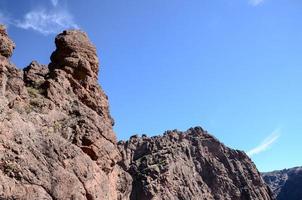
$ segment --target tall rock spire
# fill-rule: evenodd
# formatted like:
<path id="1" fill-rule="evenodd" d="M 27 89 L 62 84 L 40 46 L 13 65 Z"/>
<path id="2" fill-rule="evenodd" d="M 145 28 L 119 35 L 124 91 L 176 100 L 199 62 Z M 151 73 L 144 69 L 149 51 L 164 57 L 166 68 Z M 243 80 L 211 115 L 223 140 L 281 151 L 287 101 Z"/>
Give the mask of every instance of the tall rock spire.
<path id="1" fill-rule="evenodd" d="M 56 37 L 56 49 L 51 57 L 51 63 L 47 66 L 42 65 L 37 62 L 33 62 L 23 70 L 15 67 L 8 59 L 12 54 L 15 45 L 8 37 L 5 30 L 1 25 L 0 34 L 0 149 L 0 199 L 44 199 L 48 200 L 55 199 L 61 200 L 66 199 L 113 200 L 118 198 L 114 186 L 117 172 L 116 167 L 119 155 L 116 143 L 116 136 L 112 129 L 113 121 L 110 116 L 108 98 L 99 85 L 97 80 L 98 74 L 98 60 L 95 47 L 91 43 L 85 33 L 75 30 L 65 31 Z"/>
<path id="2" fill-rule="evenodd" d="M 77 80 L 81 81 L 85 81 L 92 78 L 92 79 L 96 80 L 98 75 L 99 67 L 99 61 L 96 53 L 96 49 L 94 45 L 90 41 L 86 33 L 78 30 L 69 30 L 63 32 L 56 37 L 55 41 L 56 49 L 51 56 L 51 62 L 50 66 L 49 66 L 51 70 L 56 69 L 63 69 L 67 72 L 71 74 Z"/>
<path id="3" fill-rule="evenodd" d="M 0 55 L 1 55 L 7 58 L 11 57 L 15 46 L 14 42 L 9 38 L 6 31 L 6 27 L 4 25 L 0 25 Z"/>

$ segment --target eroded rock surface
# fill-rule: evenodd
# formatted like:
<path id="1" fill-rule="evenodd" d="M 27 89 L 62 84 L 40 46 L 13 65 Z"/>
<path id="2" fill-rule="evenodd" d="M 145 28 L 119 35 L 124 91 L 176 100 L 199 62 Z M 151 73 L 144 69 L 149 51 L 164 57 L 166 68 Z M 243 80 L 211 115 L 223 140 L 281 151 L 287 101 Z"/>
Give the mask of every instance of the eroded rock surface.
<path id="1" fill-rule="evenodd" d="M 163 200 L 181 200 L 185 199 L 196 200 L 218 200 L 222 199 L 231 200 L 245 200 L 249 199 L 258 200 L 272 200 L 269 188 L 264 183 L 260 175 L 255 166 L 244 152 L 230 149 L 225 146 L 201 128 L 192 128 L 185 132 L 181 132 L 176 130 L 166 132 L 164 136 L 148 137 L 144 136 L 142 137 L 134 136 L 128 141 L 119 143 L 119 148 L 122 153 L 122 159 L 121 166 L 132 175 L 133 180 L 130 200 L 148 200 L 146 199 Z"/>
<path id="2" fill-rule="evenodd" d="M 273 192 L 273 193 L 277 200 L 301 200 L 302 198 L 302 167 L 294 167 L 296 168 L 287 169 L 276 171 L 264 173 L 262 175 L 265 182 L 269 185 Z"/>
<path id="3" fill-rule="evenodd" d="M 99 62 L 94 45 L 89 40 L 85 33 L 77 30 L 64 31 L 55 38 L 56 49 L 51 56 L 51 63 L 47 65 L 42 65 L 34 61 L 22 70 L 15 67 L 9 60 L 15 46 L 7 35 L 5 28 L 1 26 L 0 33 L 0 199 L 45 200 L 82 200 L 120 200 L 169 199 L 176 200 L 191 199 L 233 199 L 248 200 L 253 199 L 270 200 L 270 192 L 264 184 L 256 168 L 249 158 L 242 152 L 229 149 L 215 139 L 200 128 L 191 129 L 184 133 L 175 131 L 167 132 L 163 137 L 132 137 L 129 141 L 117 143 L 112 127 L 115 121 L 110 117 L 108 99 L 98 83 Z"/>
<path id="4" fill-rule="evenodd" d="M 107 97 L 97 83 L 98 61 L 95 48 L 90 42 L 86 34 L 79 31 L 66 31 L 56 37 L 57 48 L 53 54 L 52 61 L 49 67 L 33 62 L 23 70 L 19 70 L 9 61 L 14 45 L 8 37 L 5 31 L 0 30 L 0 60 L 0 112 L 0 199 L 117 199 L 115 188 L 115 164 L 120 156 L 116 147 L 116 138 L 112 129 L 113 121 L 109 113 Z"/>
<path id="5" fill-rule="evenodd" d="M 0 55 L 1 55 L 7 58 L 11 57 L 15 46 L 14 42 L 8 37 L 5 26 L 4 25 L 0 25 Z"/>

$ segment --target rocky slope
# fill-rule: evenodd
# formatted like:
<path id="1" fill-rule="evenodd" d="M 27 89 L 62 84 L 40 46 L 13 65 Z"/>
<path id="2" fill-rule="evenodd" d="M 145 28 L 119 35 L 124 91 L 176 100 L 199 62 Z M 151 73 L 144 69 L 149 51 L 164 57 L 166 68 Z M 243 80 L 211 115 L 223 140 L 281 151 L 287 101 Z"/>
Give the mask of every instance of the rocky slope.
<path id="1" fill-rule="evenodd" d="M 185 132 L 173 131 L 168 131 L 162 136 L 158 136 L 150 138 L 145 136 L 142 137 L 132 136 L 128 142 L 119 142 L 119 149 L 122 155 L 122 160 L 120 162 L 124 169 L 130 173 L 133 178 L 132 189 L 130 198 L 134 200 L 157 199 L 161 199 L 165 200 L 172 199 L 208 200 L 215 199 L 227 199 L 231 200 L 242 199 L 253 199 L 257 200 L 271 199 L 270 191 L 263 182 L 255 166 L 244 152 L 230 149 L 225 146 L 212 136 L 199 127 L 189 129 Z"/>
<path id="2" fill-rule="evenodd" d="M 163 137 L 132 137 L 129 141 L 117 143 L 115 134 L 112 128 L 114 124 L 109 112 L 108 99 L 98 84 L 99 61 L 96 54 L 96 50 L 89 40 L 86 34 L 78 30 L 64 31 L 55 38 L 56 49 L 51 56 L 51 63 L 46 66 L 33 62 L 21 70 L 15 67 L 10 61 L 15 45 L 9 38 L 4 27 L 0 25 L 0 199 L 22 199 L 26 200 L 39 199 L 65 200 L 70 199 L 78 200 L 85 199 L 89 200 L 168 199 L 235 199 L 246 200 L 251 199 L 268 200 L 272 199 L 270 191 L 263 182 L 255 166 L 243 152 L 229 149 L 215 139 L 200 128 L 191 129 L 184 133 L 175 131 L 167 132 Z"/>
<path id="3" fill-rule="evenodd" d="M 302 198 L 302 167 L 295 167 L 297 168 L 285 169 L 283 170 L 264 173 L 262 175 L 265 182 L 269 185 L 273 192 L 277 200 L 301 200 Z"/>

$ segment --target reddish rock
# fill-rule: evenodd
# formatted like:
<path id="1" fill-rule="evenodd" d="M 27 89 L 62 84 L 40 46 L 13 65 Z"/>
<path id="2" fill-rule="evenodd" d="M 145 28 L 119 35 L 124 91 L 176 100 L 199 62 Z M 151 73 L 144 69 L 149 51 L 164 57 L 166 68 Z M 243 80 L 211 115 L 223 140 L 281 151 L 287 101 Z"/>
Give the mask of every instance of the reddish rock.
<path id="1" fill-rule="evenodd" d="M 86 33 L 76 30 L 68 30 L 60 34 L 56 37 L 55 42 L 57 48 L 51 56 L 51 61 L 50 68 L 54 69 L 58 68 L 63 69 L 73 76 L 76 79 L 80 81 L 86 81 L 90 78 L 97 79 L 99 68 L 99 63 L 98 58 L 96 54 L 96 48 L 89 40 Z"/>
<path id="2" fill-rule="evenodd" d="M 56 49 L 51 57 L 51 63 L 47 66 L 34 62 L 22 70 L 16 68 L 9 60 L 15 45 L 8 37 L 5 30 L 1 25 L 0 30 L 0 181 L 0 199 L 28 199 L 85 200 L 174 199 L 249 199 L 270 200 L 270 192 L 264 184 L 256 168 L 249 158 L 242 152 L 229 149 L 199 128 L 191 129 L 185 133 L 172 131 L 161 137 L 133 137 L 127 142 L 122 142 L 117 146 L 116 137 L 112 127 L 114 123 L 109 112 L 108 98 L 99 85 L 98 80 L 99 63 L 95 48 L 91 43 L 85 33 L 77 30 L 65 31 L 56 37 Z"/>
<path id="3" fill-rule="evenodd" d="M 15 46 L 14 42 L 8 37 L 5 26 L 4 25 L 0 25 L 0 55 L 1 55 L 7 58 L 11 57 Z"/>
<path id="4" fill-rule="evenodd" d="M 95 50 L 84 33 L 79 31 L 67 31 L 59 35 L 56 40 L 57 48 L 52 57 L 52 62 L 49 67 L 33 62 L 23 70 L 18 69 L 7 60 L 15 46 L 7 36 L 5 31 L 1 31 L 0 38 L 1 42 L 0 79 L 0 110 L 0 178 L 1 182 L 0 193 L 0 199 L 117 199 L 117 193 L 114 189 L 117 174 L 115 166 L 119 156 L 116 146 L 116 138 L 112 128 L 113 121 L 110 116 L 107 97 L 99 86 L 97 78 L 98 68 L 98 63 Z M 63 64 L 64 60 L 69 60 L 72 56 L 75 62 L 67 62 Z"/>
<path id="5" fill-rule="evenodd" d="M 175 199 L 180 200 L 184 199 L 197 200 L 218 200 L 222 199 L 229 200 L 247 200 L 251 199 L 264 200 L 272 200 L 270 191 L 263 181 L 254 164 L 244 152 L 228 148 L 201 128 L 192 128 L 185 132 L 176 131 L 168 131 L 162 136 L 150 137 L 141 137 L 135 136 L 131 137 L 129 141 L 119 143 L 119 148 L 122 154 L 122 160 L 120 164 L 123 168 L 131 174 L 133 180 L 130 200 L 141 200 L 156 199 L 166 200 Z"/>

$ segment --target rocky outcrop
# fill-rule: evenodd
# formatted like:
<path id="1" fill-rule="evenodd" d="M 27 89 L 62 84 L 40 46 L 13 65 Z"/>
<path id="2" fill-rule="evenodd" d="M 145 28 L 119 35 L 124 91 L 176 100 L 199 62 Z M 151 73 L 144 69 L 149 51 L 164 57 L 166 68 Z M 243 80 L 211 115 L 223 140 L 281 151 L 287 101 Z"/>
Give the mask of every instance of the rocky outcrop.
<path id="1" fill-rule="evenodd" d="M 302 167 L 294 167 L 296 168 L 287 169 L 276 171 L 264 173 L 262 173 L 263 178 L 265 182 L 269 185 L 273 192 L 273 193 L 277 200 L 301 200 L 302 198 Z"/>
<path id="2" fill-rule="evenodd" d="M 97 83 L 98 61 L 95 49 L 84 32 L 76 31 L 66 31 L 56 37 L 57 48 L 52 57 L 52 61 L 49 67 L 33 62 L 23 70 L 19 70 L 9 61 L 14 45 L 8 37 L 5 31 L 1 30 L 0 59 L 0 84 L 1 88 L 0 99 L 0 175 L 0 199 L 117 199 L 115 188 L 115 165 L 120 156 L 116 146 L 116 138 L 112 129 L 113 121 L 109 114 L 107 97 Z"/>
<path id="3" fill-rule="evenodd" d="M 212 136 L 199 127 L 189 129 L 185 132 L 176 131 L 168 131 L 162 136 L 148 137 L 144 136 L 140 137 L 136 136 L 132 136 L 129 141 L 119 143 L 119 149 L 122 155 L 121 166 L 130 173 L 133 179 L 130 199 L 135 200 L 159 199 L 166 200 L 175 199 L 180 200 L 184 199 L 197 200 L 225 199 L 234 200 L 252 199 L 263 200 L 267 200 L 271 199 L 270 191 L 261 179 L 260 175 L 255 166 L 244 152 L 230 149 L 225 146 Z"/>
<path id="4" fill-rule="evenodd" d="M 0 55 L 1 55 L 7 58 L 11 57 L 15 46 L 14 42 L 8 37 L 5 26 L 4 25 L 0 25 Z"/>
<path id="5" fill-rule="evenodd" d="M 15 67 L 9 60 L 15 46 L 6 33 L 5 28 L 1 26 L 0 31 L 0 187 L 0 199 L 27 199 L 86 200 L 173 199 L 235 199 L 246 200 L 250 199 L 271 200 L 270 192 L 263 182 L 255 166 L 243 152 L 229 149 L 215 139 L 200 128 L 193 128 L 184 133 L 175 131 L 167 132 L 163 137 L 131 137 L 130 141 L 117 143 L 115 134 L 112 129 L 114 122 L 110 115 L 108 99 L 98 83 L 99 62 L 95 48 L 85 33 L 77 30 L 64 31 L 55 38 L 56 49 L 51 56 L 51 63 L 47 65 L 42 65 L 34 61 L 22 70 Z"/>

